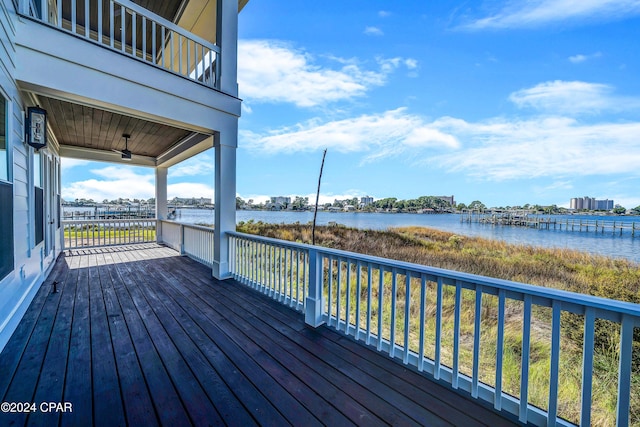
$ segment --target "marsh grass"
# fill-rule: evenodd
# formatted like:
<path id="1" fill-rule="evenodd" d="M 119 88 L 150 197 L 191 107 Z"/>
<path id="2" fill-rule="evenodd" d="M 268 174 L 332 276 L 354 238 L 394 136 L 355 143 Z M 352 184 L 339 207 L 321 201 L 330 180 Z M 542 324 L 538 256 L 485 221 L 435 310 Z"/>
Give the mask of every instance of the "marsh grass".
<path id="1" fill-rule="evenodd" d="M 457 235 L 442 231 L 417 227 L 406 227 L 380 231 L 325 226 L 316 228 L 316 242 L 322 246 L 425 265 L 571 291 L 636 303 L 640 303 L 640 266 L 631 262 L 562 249 L 545 249 Z M 370 275 L 366 268 L 334 260 L 324 266 L 325 284 L 330 274 L 334 285 L 330 297 L 325 289 L 325 309 L 354 326 L 366 327 L 366 308 L 371 294 L 371 329 L 376 335 L 379 327 L 383 338 L 391 340 L 392 273 L 373 270 Z M 592 425 L 615 425 L 620 324 L 598 319 L 595 332 L 592 413 Z M 574 422 L 580 422 L 583 316 L 564 312 L 562 318 L 558 403 L 560 416 Z M 529 369 L 529 403 L 547 410 L 550 372 L 551 309 L 534 305 L 532 309 Z M 502 384 L 503 392 L 518 396 L 520 392 L 522 357 L 523 302 L 506 298 Z M 494 386 L 497 353 L 497 296 L 482 295 L 479 373 L 481 382 Z M 475 291 L 463 289 L 461 295 L 459 357 L 460 372 L 471 376 L 473 365 Z M 280 225 L 249 222 L 239 224 L 238 231 L 286 240 L 309 243 L 311 239 L 310 226 L 298 224 Z M 452 367 L 456 288 L 450 285 L 443 285 L 441 362 Z M 424 348 L 426 358 L 435 359 L 436 303 L 436 283 L 426 282 Z M 421 292 L 420 280 L 412 277 L 409 281 L 410 302 L 409 348 L 417 353 L 420 343 L 419 300 Z M 634 330 L 634 366 L 631 397 L 631 419 L 633 425 L 640 425 L 640 327 Z M 393 334 L 398 345 L 404 345 L 404 319 L 407 283 L 405 275 L 397 274 L 395 290 L 396 312 Z M 362 299 L 359 312 L 355 303 L 358 291 Z"/>

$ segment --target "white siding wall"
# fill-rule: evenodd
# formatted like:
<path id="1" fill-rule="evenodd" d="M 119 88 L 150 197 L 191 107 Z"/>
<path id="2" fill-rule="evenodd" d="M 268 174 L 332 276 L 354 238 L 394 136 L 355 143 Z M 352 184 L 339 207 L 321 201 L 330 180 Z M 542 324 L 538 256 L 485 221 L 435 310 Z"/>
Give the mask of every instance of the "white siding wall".
<path id="1" fill-rule="evenodd" d="M 9 122 L 7 140 L 13 167 L 10 167 L 13 184 L 14 198 L 14 271 L 0 281 L 0 350 L 5 346 L 45 277 L 54 258 L 42 259 L 41 254 L 42 244 L 35 248 L 31 247 L 33 228 L 33 194 L 31 181 L 30 183 L 32 150 L 23 143 L 24 123 L 24 104 L 17 87 L 15 79 L 16 69 L 15 24 L 18 18 L 12 0 L 0 0 L 0 94 L 9 100 L 7 111 Z"/>

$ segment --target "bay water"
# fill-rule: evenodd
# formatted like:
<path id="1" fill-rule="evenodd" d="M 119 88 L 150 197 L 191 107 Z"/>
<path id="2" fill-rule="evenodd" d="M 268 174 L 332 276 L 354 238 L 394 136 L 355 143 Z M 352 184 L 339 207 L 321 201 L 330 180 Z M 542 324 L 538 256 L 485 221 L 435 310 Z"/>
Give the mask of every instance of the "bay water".
<path id="1" fill-rule="evenodd" d="M 335 223 L 362 229 L 384 230 L 393 227 L 416 226 L 428 227 L 450 232 L 465 236 L 473 236 L 504 241 L 510 243 L 540 247 L 572 249 L 615 258 L 621 258 L 640 263 L 640 216 L 621 216 L 555 215 L 551 217 L 559 222 L 568 220 L 612 221 L 629 223 L 636 222 L 636 236 L 632 237 L 630 231 L 625 231 L 622 235 L 609 229 L 604 232 L 594 232 L 592 227 L 589 231 L 577 231 L 553 229 L 537 229 L 533 228 L 461 222 L 459 214 L 364 213 L 358 212 L 318 212 L 317 225 L 325 225 Z M 240 210 L 236 212 L 236 222 L 259 221 L 267 223 L 286 224 L 297 223 L 305 224 L 313 221 L 313 212 L 277 211 L 260 211 Z M 202 209 L 178 209 L 176 221 L 193 224 L 214 224 L 214 211 Z"/>

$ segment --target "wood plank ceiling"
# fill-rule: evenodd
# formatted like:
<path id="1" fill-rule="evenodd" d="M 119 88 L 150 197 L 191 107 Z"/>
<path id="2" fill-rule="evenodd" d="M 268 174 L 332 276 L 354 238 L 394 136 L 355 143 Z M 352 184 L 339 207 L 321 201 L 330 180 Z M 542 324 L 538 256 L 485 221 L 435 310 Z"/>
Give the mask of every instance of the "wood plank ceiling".
<path id="1" fill-rule="evenodd" d="M 131 117 L 81 105 L 42 96 L 39 96 L 40 106 L 48 112 L 47 119 L 50 127 L 61 146 L 70 146 L 109 151 L 114 150 L 121 150 L 125 148 L 124 133 L 130 134 L 128 149 L 135 155 L 157 157 L 190 134 L 190 131 Z"/>

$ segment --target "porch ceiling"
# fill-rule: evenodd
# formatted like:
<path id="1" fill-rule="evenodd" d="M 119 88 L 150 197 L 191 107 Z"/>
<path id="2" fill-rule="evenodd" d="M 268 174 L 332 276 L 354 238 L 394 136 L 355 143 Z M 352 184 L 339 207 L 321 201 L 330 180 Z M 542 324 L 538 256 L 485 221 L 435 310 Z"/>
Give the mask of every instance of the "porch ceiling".
<path id="1" fill-rule="evenodd" d="M 170 150 L 174 146 L 192 134 L 191 131 L 140 119 L 86 106 L 43 96 L 38 96 L 38 102 L 48 113 L 47 117 L 49 126 L 61 147 L 67 146 L 106 151 L 119 150 L 125 149 L 125 139 L 121 136 L 125 133 L 131 135 L 128 146 L 133 156 L 142 156 L 156 158 Z"/>

